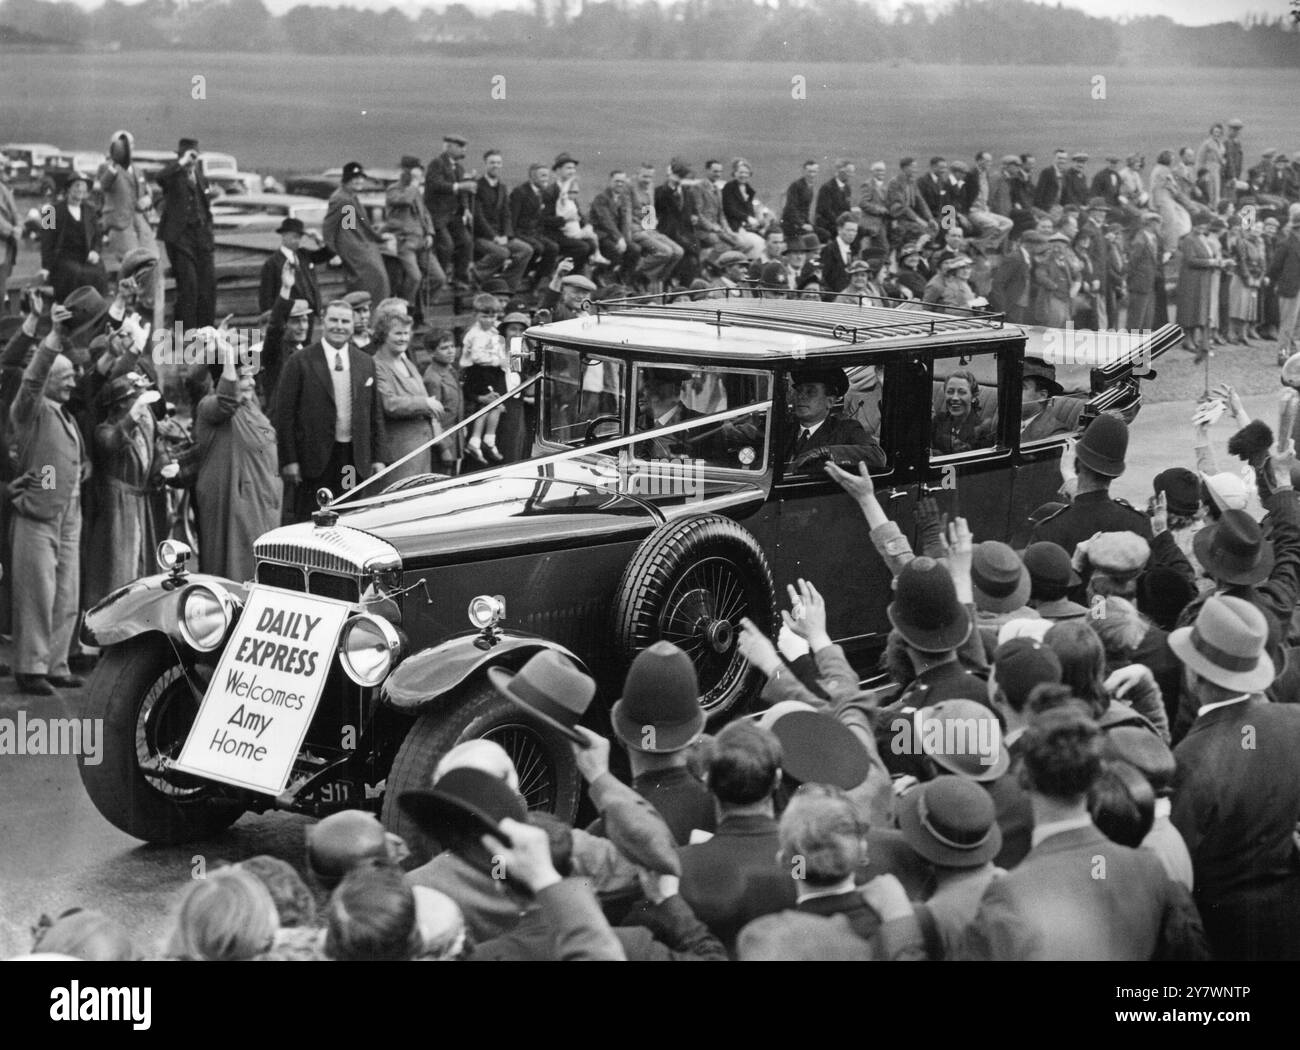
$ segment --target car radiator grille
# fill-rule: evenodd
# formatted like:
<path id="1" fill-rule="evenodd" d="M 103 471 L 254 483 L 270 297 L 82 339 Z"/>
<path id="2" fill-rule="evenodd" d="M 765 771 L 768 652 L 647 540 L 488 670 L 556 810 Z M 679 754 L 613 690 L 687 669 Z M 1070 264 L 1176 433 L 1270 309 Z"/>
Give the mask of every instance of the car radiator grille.
<path id="1" fill-rule="evenodd" d="M 324 572 L 304 570 L 294 566 L 263 562 L 258 565 L 256 575 L 258 583 L 287 590 L 309 593 L 318 596 L 351 602 L 359 601 L 360 587 L 356 578 Z"/>
<path id="2" fill-rule="evenodd" d="M 400 559 L 395 549 L 383 540 L 362 531 L 339 525 L 320 527 L 309 524 L 299 524 L 279 528 L 263 536 L 255 543 L 254 552 L 257 559 L 257 583 L 355 603 L 360 598 L 362 583 L 376 569 L 393 570 L 400 568 Z"/>

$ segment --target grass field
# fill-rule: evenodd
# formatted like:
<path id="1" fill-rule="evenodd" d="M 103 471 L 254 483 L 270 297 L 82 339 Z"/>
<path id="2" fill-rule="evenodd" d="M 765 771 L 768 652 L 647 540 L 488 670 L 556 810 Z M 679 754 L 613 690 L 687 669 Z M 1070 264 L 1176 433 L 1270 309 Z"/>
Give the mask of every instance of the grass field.
<path id="1" fill-rule="evenodd" d="M 444 131 L 455 130 L 469 138 L 471 162 L 489 145 L 505 150 L 509 182 L 522 180 L 528 162 L 568 150 L 581 159 L 589 200 L 611 168 L 652 160 L 662 172 L 669 157 L 680 153 L 698 164 L 708 157 L 747 156 L 756 166 L 755 182 L 763 199 L 779 209 L 784 189 L 805 157 L 896 161 L 902 154 L 968 156 L 983 146 L 998 154 L 1030 150 L 1044 160 L 1056 146 L 1089 151 L 1097 161 L 1109 150 L 1146 152 L 1150 164 L 1160 149 L 1201 142 L 1211 120 L 1242 116 L 1249 159 L 1270 145 L 1288 151 L 1300 145 L 1295 99 L 1300 98 L 1300 70 L 1158 70 L 1031 66 L 1022 68 L 669 62 L 527 61 L 425 57 L 358 58 L 165 52 L 110 55 L 0 54 L 0 140 L 45 140 L 69 148 L 102 148 L 117 127 L 133 129 L 140 147 L 172 148 L 180 135 L 196 134 L 207 147 L 235 153 L 244 169 L 275 173 L 318 170 L 350 160 L 393 167 L 402 153 L 432 156 Z M 806 77 L 807 99 L 792 99 L 792 77 Z M 203 76 L 206 99 L 193 99 L 195 76 Z M 493 98 L 493 77 L 504 77 L 504 98 Z M 1093 98 L 1097 75 L 1104 76 L 1105 99 Z"/>

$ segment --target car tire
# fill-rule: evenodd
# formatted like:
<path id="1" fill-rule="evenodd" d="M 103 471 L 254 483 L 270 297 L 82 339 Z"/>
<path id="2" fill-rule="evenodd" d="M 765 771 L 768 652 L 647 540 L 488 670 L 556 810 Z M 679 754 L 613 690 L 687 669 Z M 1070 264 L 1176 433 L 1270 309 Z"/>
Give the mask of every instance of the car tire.
<path id="1" fill-rule="evenodd" d="M 147 634 L 104 650 L 87 684 L 83 717 L 102 721 L 100 762 L 90 765 L 83 754 L 78 759 L 82 783 L 95 806 L 110 823 L 131 836 L 151 843 L 170 844 L 200 840 L 221 832 L 243 814 L 245 805 L 228 797 L 223 786 L 192 777 L 193 783 L 169 783 L 149 776 L 141 763 L 162 754 L 177 758 L 201 702 L 186 681 L 196 668 L 183 665 L 171 641 L 159 634 Z"/>
<path id="2" fill-rule="evenodd" d="M 776 624 L 774 585 L 767 559 L 755 537 L 735 521 L 718 515 L 694 515 L 662 524 L 643 541 L 625 570 L 614 603 L 615 642 L 626 662 L 660 639 L 675 643 L 690 655 L 700 678 L 701 704 L 712 722 L 752 701 L 762 689 L 763 678 L 739 653 L 736 642 L 741 617 L 749 617 L 763 632 L 774 635 Z"/>
<path id="3" fill-rule="evenodd" d="M 487 680 L 477 678 L 446 704 L 418 716 L 399 747 L 386 781 L 381 820 L 387 829 L 403 837 L 411 851 L 408 868 L 426 862 L 436 849 L 400 807 L 397 800 L 402 792 L 429 789 L 437 763 L 454 746 L 470 739 L 489 738 L 500 744 L 514 762 L 520 777 L 520 790 L 531 809 L 549 812 L 570 823 L 576 818 L 581 794 L 580 777 L 570 743 L 564 736 L 525 717 L 520 708 L 503 697 Z"/>

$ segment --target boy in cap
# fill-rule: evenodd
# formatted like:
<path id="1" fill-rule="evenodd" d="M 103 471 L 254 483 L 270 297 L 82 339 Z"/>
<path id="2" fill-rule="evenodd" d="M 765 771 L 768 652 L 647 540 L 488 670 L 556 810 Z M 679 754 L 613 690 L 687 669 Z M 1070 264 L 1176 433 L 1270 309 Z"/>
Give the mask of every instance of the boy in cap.
<path id="1" fill-rule="evenodd" d="M 1275 667 L 1266 650 L 1269 630 L 1262 613 L 1249 602 L 1227 595 L 1214 595 L 1205 602 L 1192 625 L 1172 632 L 1168 645 L 1183 664 L 1185 690 L 1197 707 L 1195 724 L 1174 750 L 1176 765 L 1172 819 L 1192 856 L 1196 896 L 1216 959 L 1295 959 L 1300 957 L 1300 873 L 1295 860 L 1295 830 L 1300 819 L 1300 780 L 1294 773 L 1296 755 L 1300 752 L 1300 708 L 1268 702 L 1263 694 L 1274 681 Z"/>

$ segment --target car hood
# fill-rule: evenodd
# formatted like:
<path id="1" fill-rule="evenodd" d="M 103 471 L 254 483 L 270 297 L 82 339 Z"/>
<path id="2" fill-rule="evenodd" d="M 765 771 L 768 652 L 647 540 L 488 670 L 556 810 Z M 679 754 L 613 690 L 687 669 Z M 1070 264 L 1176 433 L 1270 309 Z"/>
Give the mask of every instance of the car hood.
<path id="1" fill-rule="evenodd" d="M 610 466 L 598 462 L 574 459 L 537 468 L 524 463 L 507 468 L 504 474 L 479 479 L 474 475 L 442 482 L 436 490 L 417 494 L 393 493 L 374 505 L 349 512 L 340 506 L 339 524 L 364 531 L 389 542 L 400 554 L 405 567 L 472 560 L 533 551 L 583 546 L 644 535 L 667 518 L 692 510 L 719 509 L 737 502 L 762 502 L 762 490 L 753 483 L 702 479 L 684 492 L 671 493 L 662 485 L 652 497 L 638 493 Z"/>

